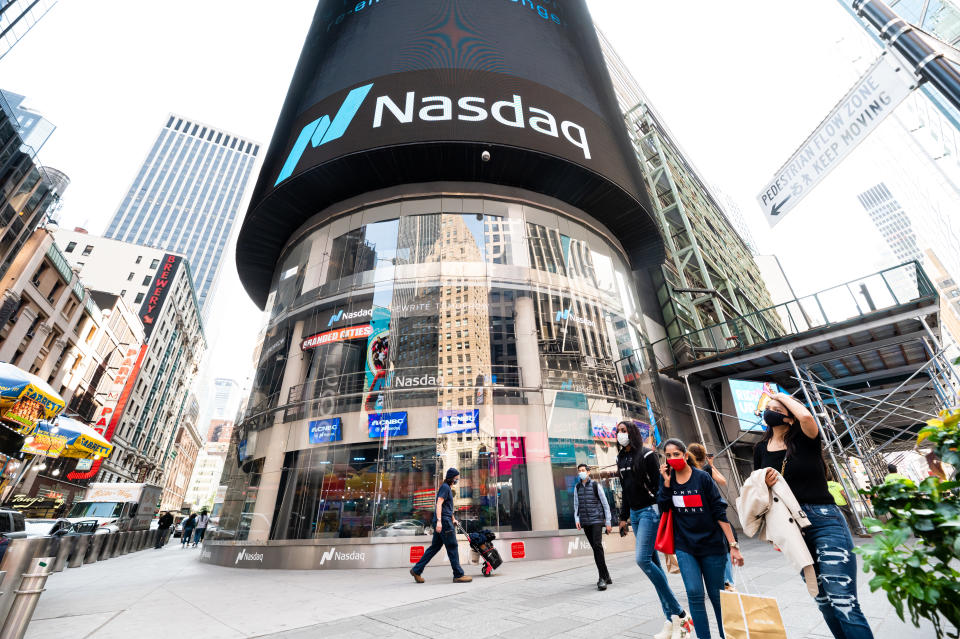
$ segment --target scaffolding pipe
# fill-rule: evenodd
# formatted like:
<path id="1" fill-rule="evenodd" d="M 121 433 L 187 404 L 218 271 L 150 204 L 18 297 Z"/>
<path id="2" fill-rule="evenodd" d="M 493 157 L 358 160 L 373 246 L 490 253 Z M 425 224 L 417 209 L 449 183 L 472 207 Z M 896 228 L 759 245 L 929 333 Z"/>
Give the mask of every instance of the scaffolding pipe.
<path id="1" fill-rule="evenodd" d="M 731 475 L 733 475 L 738 495 L 742 487 L 742 483 L 739 471 L 735 462 L 735 459 L 730 448 L 727 444 L 727 438 L 722 418 L 720 418 L 720 430 L 721 441 L 724 446 L 728 461 L 730 465 Z M 711 392 L 707 391 L 706 394 L 712 406 L 716 409 L 716 403 Z M 719 411 L 715 410 L 713 412 L 719 415 Z M 696 410 L 696 405 L 693 409 Z"/>
<path id="2" fill-rule="evenodd" d="M 828 445 L 835 468 L 836 477 L 844 488 L 852 503 L 854 494 L 859 496 L 859 492 L 854 490 L 845 482 L 833 452 L 834 442 L 841 453 L 841 460 L 847 471 L 847 478 L 849 482 L 853 481 L 853 471 L 849 463 L 849 458 L 842 453 L 842 449 L 837 432 L 829 415 L 827 407 L 823 403 L 819 390 L 807 370 L 807 376 L 818 405 L 823 412 L 824 419 L 829 427 L 828 432 L 832 438 Z M 860 515 L 851 502 L 851 508 L 858 530 L 858 534 L 866 534 L 866 529 Z"/>
<path id="3" fill-rule="evenodd" d="M 815 405 L 807 388 L 807 384 L 803 381 L 801 372 L 792 355 L 792 350 L 787 350 L 786 353 L 800 382 L 800 387 L 809 406 L 814 407 Z M 842 475 L 832 445 L 828 442 L 827 447 L 836 476 L 842 480 Z M 812 415 L 820 431 L 829 437 L 830 433 L 824 429 L 816 410 L 812 410 Z M 854 514 L 858 525 L 862 526 L 858 515 L 853 508 Z"/>
<path id="4" fill-rule="evenodd" d="M 700 442 L 706 447 L 707 445 L 697 412 L 688 378 L 688 376 L 684 374 L 684 380 L 689 402 L 700 438 Z"/>
<path id="5" fill-rule="evenodd" d="M 943 347 L 941 342 L 933 332 L 922 316 L 918 317 L 924 329 L 930 338 L 936 348 L 937 354 L 941 358 L 946 349 Z M 947 362 L 946 369 L 948 373 L 948 379 L 951 379 L 951 385 L 952 387 L 955 380 L 960 386 L 960 375 L 954 367 Z"/>

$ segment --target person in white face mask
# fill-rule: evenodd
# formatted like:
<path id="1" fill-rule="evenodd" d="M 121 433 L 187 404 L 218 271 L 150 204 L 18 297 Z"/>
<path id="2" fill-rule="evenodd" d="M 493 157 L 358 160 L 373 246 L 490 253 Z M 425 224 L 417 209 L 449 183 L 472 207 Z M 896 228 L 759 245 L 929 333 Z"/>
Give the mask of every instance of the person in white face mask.
<path id="1" fill-rule="evenodd" d="M 597 583 L 598 590 L 606 590 L 607 586 L 613 583 L 605 562 L 604 550 L 602 544 L 602 534 L 604 527 L 609 535 L 611 531 L 611 513 L 605 493 L 599 483 L 591 479 L 588 466 L 581 463 L 578 467 L 578 481 L 575 486 L 573 504 L 576 527 L 583 530 L 592 549 L 599 574 L 599 579 Z"/>
<path id="2" fill-rule="evenodd" d="M 654 545 L 660 518 L 660 513 L 656 504 L 656 497 L 660 482 L 660 461 L 657 452 L 644 446 L 640 432 L 636 424 L 631 421 L 623 421 L 617 425 L 617 443 L 619 451 L 617 461 L 622 490 L 621 510 L 619 517 L 620 536 L 626 536 L 628 522 L 632 527 L 636 538 L 635 553 L 636 563 L 652 582 L 657 593 L 663 613 L 668 623 L 692 630 L 692 622 L 678 602 L 669 585 Z"/>

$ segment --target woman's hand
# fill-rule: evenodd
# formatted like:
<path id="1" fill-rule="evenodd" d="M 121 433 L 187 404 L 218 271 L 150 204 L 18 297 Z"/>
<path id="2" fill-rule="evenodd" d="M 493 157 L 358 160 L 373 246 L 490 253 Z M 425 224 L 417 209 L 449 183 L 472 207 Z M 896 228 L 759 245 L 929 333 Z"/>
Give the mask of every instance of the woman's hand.
<path id="1" fill-rule="evenodd" d="M 744 564 L 744 560 L 743 556 L 738 548 L 731 547 L 730 552 L 732 565 L 735 566 L 742 567 Z"/>
<path id="2" fill-rule="evenodd" d="M 435 528 L 436 533 L 442 533 L 442 523 L 439 523 L 439 521 Z"/>
<path id="3" fill-rule="evenodd" d="M 668 466 L 666 463 L 660 465 L 660 473 L 664 481 L 664 486 L 669 488 L 670 484 L 670 476 Z"/>
<path id="4" fill-rule="evenodd" d="M 765 482 L 768 487 L 772 487 L 778 480 L 778 475 L 776 471 L 772 468 L 767 468 L 765 476 Z"/>

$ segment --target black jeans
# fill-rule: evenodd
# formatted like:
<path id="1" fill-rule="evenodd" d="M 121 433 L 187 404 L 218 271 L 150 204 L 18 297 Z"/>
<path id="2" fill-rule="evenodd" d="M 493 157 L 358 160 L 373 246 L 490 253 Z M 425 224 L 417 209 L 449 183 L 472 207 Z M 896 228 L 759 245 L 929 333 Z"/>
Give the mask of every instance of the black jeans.
<path id="1" fill-rule="evenodd" d="M 431 545 L 426 550 L 421 558 L 412 569 L 416 574 L 420 575 L 429 562 L 442 548 L 446 547 L 447 554 L 451 564 L 454 578 L 464 577 L 464 573 L 459 562 L 459 555 L 456 535 L 451 525 L 444 524 L 442 533 L 438 533 L 434 532 Z"/>
<path id="2" fill-rule="evenodd" d="M 582 524 L 582 528 L 593 551 L 595 560 L 598 570 L 600 579 L 606 580 L 610 579 L 609 573 L 605 561 L 604 550 L 602 544 L 602 533 L 605 527 L 603 524 Z"/>
<path id="3" fill-rule="evenodd" d="M 161 548 L 166 542 L 167 534 L 170 528 L 162 528 L 158 528 L 157 534 L 155 548 Z"/>

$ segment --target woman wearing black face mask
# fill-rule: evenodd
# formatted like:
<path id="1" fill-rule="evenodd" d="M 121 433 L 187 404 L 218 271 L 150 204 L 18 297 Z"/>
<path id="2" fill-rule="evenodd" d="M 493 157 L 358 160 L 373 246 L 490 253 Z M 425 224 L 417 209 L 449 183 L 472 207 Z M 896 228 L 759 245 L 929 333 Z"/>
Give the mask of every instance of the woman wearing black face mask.
<path id="1" fill-rule="evenodd" d="M 777 392 L 769 401 L 762 416 L 767 426 L 763 440 L 754 449 L 754 470 L 766 468 L 766 484 L 771 486 L 778 481 L 778 470 L 808 517 L 811 525 L 801 531 L 814 561 L 819 590 L 816 601 L 829 629 L 837 639 L 872 639 L 873 635 L 857 599 L 857 565 L 852 538 L 843 516 L 828 489 L 825 465 L 822 454 L 822 438 L 816 421 L 806 407 L 789 395 Z"/>

